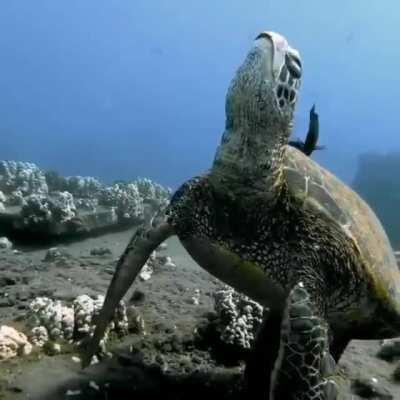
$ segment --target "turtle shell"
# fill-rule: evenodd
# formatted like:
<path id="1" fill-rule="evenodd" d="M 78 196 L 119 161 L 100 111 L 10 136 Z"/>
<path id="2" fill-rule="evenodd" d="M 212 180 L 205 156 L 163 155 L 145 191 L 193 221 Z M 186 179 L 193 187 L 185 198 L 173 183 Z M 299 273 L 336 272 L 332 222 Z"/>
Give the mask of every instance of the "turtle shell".
<path id="1" fill-rule="evenodd" d="M 363 269 L 365 273 L 365 278 L 371 282 L 377 298 L 396 314 L 400 316 L 400 272 L 389 240 L 379 220 L 373 211 L 361 197 L 335 176 L 298 150 L 290 146 L 285 146 L 283 165 L 283 178 L 286 182 L 290 194 L 301 200 L 306 212 L 318 212 L 324 214 L 332 224 L 339 224 L 344 233 L 352 240 L 359 252 Z"/>

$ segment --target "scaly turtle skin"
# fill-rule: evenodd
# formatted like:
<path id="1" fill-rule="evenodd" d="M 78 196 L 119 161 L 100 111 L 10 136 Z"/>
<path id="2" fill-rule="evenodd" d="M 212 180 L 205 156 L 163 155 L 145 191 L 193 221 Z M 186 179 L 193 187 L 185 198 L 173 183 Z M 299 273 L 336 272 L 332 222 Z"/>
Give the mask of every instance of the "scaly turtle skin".
<path id="1" fill-rule="evenodd" d="M 336 362 L 350 339 L 357 338 L 371 339 L 392 337 L 400 334 L 400 273 L 387 237 L 379 221 L 365 202 L 343 183 L 300 151 L 288 144 L 302 71 L 299 53 L 289 46 L 285 38 L 273 32 L 262 32 L 229 86 L 226 101 L 226 127 L 211 170 L 185 183 L 173 196 L 164 220 L 154 227 L 138 229 L 118 263 L 86 355 L 86 364 L 97 350 L 100 341 L 117 305 L 132 283 L 152 251 L 163 241 L 176 234 L 188 252 L 199 265 L 234 288 L 269 308 L 270 312 L 255 343 L 254 358 L 249 360 L 246 372 L 249 391 L 253 398 L 267 395 L 270 390 L 270 377 L 279 352 L 282 317 L 290 290 L 301 281 L 311 300 L 315 315 L 325 324 L 329 333 L 329 350 Z"/>
<path id="2" fill-rule="evenodd" d="M 327 326 L 321 318 L 316 314 L 314 304 L 301 281 L 290 292 L 283 318 L 279 351 L 271 377 L 270 400 L 338 400 L 339 386 L 336 380 L 340 383 L 340 377 L 335 375 L 336 365 L 329 352 L 329 342 Z"/>

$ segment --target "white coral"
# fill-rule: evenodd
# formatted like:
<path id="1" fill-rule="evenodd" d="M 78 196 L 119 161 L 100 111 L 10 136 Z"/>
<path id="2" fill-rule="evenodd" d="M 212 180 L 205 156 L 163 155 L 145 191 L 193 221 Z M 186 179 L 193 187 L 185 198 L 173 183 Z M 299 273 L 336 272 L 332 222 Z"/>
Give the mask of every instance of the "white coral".
<path id="1" fill-rule="evenodd" d="M 166 188 L 148 178 L 139 178 L 134 182 L 138 188 L 140 194 L 144 200 L 148 200 L 157 201 L 163 203 L 168 200 L 171 194 L 171 188 Z"/>
<path id="2" fill-rule="evenodd" d="M 52 192 L 51 196 L 48 196 L 33 194 L 29 196 L 25 199 L 25 203 L 22 208 L 21 214 L 26 225 L 33 224 L 56 222 L 63 223 L 70 220 L 76 216 L 76 208 L 72 194 L 68 192 Z"/>
<path id="3" fill-rule="evenodd" d="M 67 191 L 62 192 L 53 192 L 51 197 L 52 209 L 53 216 L 58 211 L 57 220 L 61 222 L 65 222 L 75 217 L 76 215 L 76 207 L 74 203 L 74 199 L 72 194 Z"/>
<path id="4" fill-rule="evenodd" d="M 31 312 L 29 317 L 30 323 L 33 327 L 44 326 L 48 332 L 49 338 L 54 340 L 63 339 L 67 340 L 72 339 L 74 331 L 74 314 L 73 309 L 64 305 L 58 300 L 54 301 L 45 297 L 39 297 L 32 301 L 29 307 Z"/>
<path id="5" fill-rule="evenodd" d="M 103 186 L 100 181 L 93 177 L 84 176 L 72 176 L 66 178 L 66 182 L 68 190 L 75 196 L 80 197 L 87 198 L 91 198 L 97 195 L 103 188 Z"/>
<path id="6" fill-rule="evenodd" d="M 83 199 L 79 199 L 75 200 L 75 204 L 78 209 L 86 210 L 88 211 L 95 212 L 98 206 L 98 199 L 94 198 L 81 198 Z"/>
<path id="7" fill-rule="evenodd" d="M 4 326 L 0 326 L 0 360 L 4 360 L 12 358 L 18 355 L 26 355 L 30 354 L 32 350 L 32 346 L 29 342 L 27 338 L 23 333 L 19 332 L 14 328 L 6 325 L 2 325 Z"/>
<path id="8" fill-rule="evenodd" d="M 67 306 L 60 301 L 44 297 L 38 297 L 30 303 L 27 321 L 31 329 L 30 337 L 33 343 L 39 346 L 43 346 L 49 339 L 55 340 L 64 339 L 70 341 L 78 341 L 89 335 L 93 335 L 94 327 L 93 318 L 98 314 L 102 307 L 104 300 L 104 296 L 98 296 L 95 298 L 85 295 L 80 295 L 72 302 L 71 306 Z M 109 326 L 109 330 L 113 330 L 122 333 L 126 333 L 129 326 L 126 307 L 122 301 L 117 308 L 113 319 Z M 104 340 L 107 341 L 107 333 Z"/>
<path id="9" fill-rule="evenodd" d="M 139 278 L 143 281 L 146 281 L 150 279 L 153 273 L 153 269 L 147 262 L 142 268 L 139 274 Z"/>
<path id="10" fill-rule="evenodd" d="M 123 220 L 139 218 L 143 218 L 144 210 L 143 199 L 140 195 L 137 187 L 133 182 L 128 184 L 116 184 L 103 190 L 99 198 L 99 204 L 106 206 L 114 206 L 119 219 Z"/>
<path id="11" fill-rule="evenodd" d="M 6 193 L 17 190 L 21 191 L 24 195 L 36 193 L 39 194 L 45 194 L 49 192 L 44 173 L 35 164 L 27 162 L 5 161 L 0 161 L 0 189 L 6 191 Z"/>
<path id="12" fill-rule="evenodd" d="M 6 202 L 7 205 L 12 206 L 21 206 L 24 204 L 24 200 L 23 193 L 19 190 L 14 190 L 16 191 L 12 191 L 8 196 Z"/>
<path id="13" fill-rule="evenodd" d="M 92 333 L 93 327 L 92 320 L 93 316 L 97 314 L 100 310 L 103 304 L 104 300 L 104 296 L 99 295 L 96 299 L 92 299 L 92 298 L 86 295 L 80 295 L 74 300 L 73 305 L 74 312 L 75 316 L 76 330 L 79 335 L 84 335 Z"/>
<path id="14" fill-rule="evenodd" d="M 221 339 L 227 343 L 236 345 L 244 349 L 249 349 L 254 341 L 256 331 L 262 322 L 263 316 L 263 307 L 258 303 L 252 300 L 246 296 L 237 292 L 226 284 L 224 287 L 217 291 L 214 295 L 215 309 L 219 318 L 219 330 Z"/>
<path id="15" fill-rule="evenodd" d="M 0 237 L 0 249 L 9 249 L 13 246 L 11 241 L 6 237 Z"/>
<path id="16" fill-rule="evenodd" d="M 44 326 L 39 326 L 32 328 L 29 336 L 31 341 L 34 345 L 42 348 L 49 339 L 49 335 L 46 327 Z"/>

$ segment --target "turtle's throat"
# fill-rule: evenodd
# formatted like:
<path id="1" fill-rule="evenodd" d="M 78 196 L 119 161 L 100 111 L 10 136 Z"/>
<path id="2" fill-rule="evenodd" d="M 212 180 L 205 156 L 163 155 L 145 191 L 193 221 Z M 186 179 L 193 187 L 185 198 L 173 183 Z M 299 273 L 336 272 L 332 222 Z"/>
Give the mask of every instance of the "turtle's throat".
<path id="1" fill-rule="evenodd" d="M 275 186 L 276 180 L 279 179 L 284 148 L 287 143 L 290 132 L 289 127 L 284 127 L 280 130 L 275 127 L 272 132 L 267 132 L 265 126 L 258 131 L 254 126 L 249 129 L 242 125 L 240 128 L 233 130 L 226 129 L 223 135 L 221 143 L 217 150 L 212 169 L 213 176 L 226 182 L 249 186 L 260 187 L 264 190 L 269 187 Z"/>

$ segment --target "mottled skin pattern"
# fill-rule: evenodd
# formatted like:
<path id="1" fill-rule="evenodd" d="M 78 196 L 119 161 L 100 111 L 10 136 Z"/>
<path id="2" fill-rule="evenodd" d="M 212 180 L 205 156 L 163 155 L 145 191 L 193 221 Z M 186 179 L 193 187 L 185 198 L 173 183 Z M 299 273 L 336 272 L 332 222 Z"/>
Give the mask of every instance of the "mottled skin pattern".
<path id="1" fill-rule="evenodd" d="M 382 338 L 400 334 L 400 274 L 387 238 L 378 220 L 366 204 L 344 184 L 301 152 L 288 144 L 301 76 L 301 62 L 298 52 L 289 46 L 285 38 L 275 33 L 263 32 L 258 38 L 231 83 L 226 97 L 226 127 L 211 170 L 185 183 L 174 195 L 163 222 L 154 227 L 142 227 L 134 236 L 119 261 L 84 360 L 86 365 L 95 352 L 117 305 L 132 283 L 152 251 L 163 241 L 176 234 L 188 252 L 199 265 L 217 277 L 270 309 L 269 317 L 260 330 L 252 357 L 248 360 L 246 375 L 249 398 L 266 398 L 270 391 L 271 373 L 279 353 L 282 319 L 286 301 L 291 289 L 301 281 L 313 304 L 313 313 L 328 328 L 329 350 L 336 362 L 351 338 Z M 305 387 L 301 398 L 311 400 Z M 281 363 L 280 372 L 284 374 L 287 363 Z M 309 369 L 305 368 L 303 377 L 307 382 Z"/>

